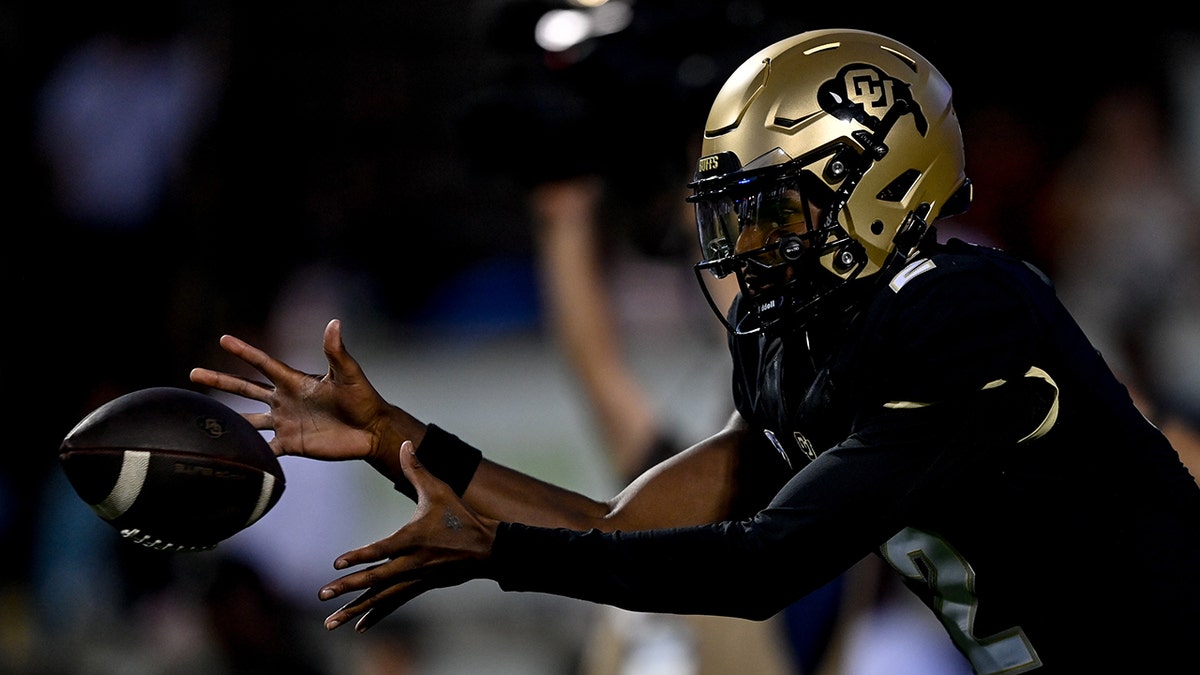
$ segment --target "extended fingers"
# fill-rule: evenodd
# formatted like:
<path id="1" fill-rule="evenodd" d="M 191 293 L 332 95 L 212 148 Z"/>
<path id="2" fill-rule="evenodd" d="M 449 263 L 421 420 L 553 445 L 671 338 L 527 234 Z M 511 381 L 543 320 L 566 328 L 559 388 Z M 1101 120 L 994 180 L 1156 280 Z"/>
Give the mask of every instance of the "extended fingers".
<path id="1" fill-rule="evenodd" d="M 265 352 L 231 335 L 223 335 L 220 339 L 220 345 L 224 350 L 253 367 L 268 379 L 269 383 L 262 383 L 240 376 L 203 368 L 194 368 L 189 375 L 193 382 L 233 394 L 273 405 L 272 398 L 277 388 L 287 388 L 304 378 L 305 374 L 272 357 Z M 261 426 L 257 428 L 270 428 Z"/>
<path id="2" fill-rule="evenodd" d="M 329 615 L 324 622 L 324 627 L 328 630 L 333 630 L 360 615 L 369 612 L 376 597 L 385 589 L 379 588 L 371 588 L 364 592 Z"/>
<path id="3" fill-rule="evenodd" d="M 328 600 L 346 593 L 364 589 L 374 585 L 380 581 L 394 578 L 403 573 L 407 563 L 392 559 L 400 554 L 405 546 L 402 542 L 402 531 L 398 531 L 384 539 L 345 553 L 338 557 L 334 563 L 334 569 L 343 570 L 359 565 L 379 563 L 345 575 L 323 586 L 317 595 L 322 600 Z"/>
<path id="4" fill-rule="evenodd" d="M 417 581 L 413 581 L 382 587 L 372 587 L 325 618 L 324 627 L 328 630 L 333 630 L 359 616 L 355 628 L 359 633 L 364 632 L 403 605 L 431 588 L 430 584 Z"/>
<path id="5" fill-rule="evenodd" d="M 224 350 L 242 360 L 253 367 L 273 382 L 277 384 L 287 376 L 297 374 L 295 370 L 261 350 L 232 335 L 223 335 L 220 339 L 220 345 Z"/>
<path id="6" fill-rule="evenodd" d="M 410 545 L 404 542 L 403 530 L 398 530 L 383 539 L 342 554 L 334 562 L 334 569 L 341 570 L 360 565 L 376 562 L 386 561 L 400 554 L 405 547 Z"/>
<path id="7" fill-rule="evenodd" d="M 322 587 L 318 594 L 319 599 L 323 601 L 333 599 L 346 593 L 369 588 L 378 583 L 382 579 L 376 571 L 383 565 L 376 565 L 369 568 L 346 575 Z"/>
<path id="8" fill-rule="evenodd" d="M 202 385 L 261 402 L 267 402 L 273 390 L 271 386 L 256 382 L 243 377 L 202 368 L 194 368 L 189 375 L 192 382 Z"/>
<path id="9" fill-rule="evenodd" d="M 391 561 L 347 575 L 324 586 L 318 595 L 321 600 L 329 600 L 350 592 L 362 590 L 361 594 L 327 617 L 325 627 L 330 631 L 357 616 L 364 615 L 357 627 L 361 632 L 405 603 L 431 587 L 429 582 L 421 579 L 404 579 L 406 565 Z"/>

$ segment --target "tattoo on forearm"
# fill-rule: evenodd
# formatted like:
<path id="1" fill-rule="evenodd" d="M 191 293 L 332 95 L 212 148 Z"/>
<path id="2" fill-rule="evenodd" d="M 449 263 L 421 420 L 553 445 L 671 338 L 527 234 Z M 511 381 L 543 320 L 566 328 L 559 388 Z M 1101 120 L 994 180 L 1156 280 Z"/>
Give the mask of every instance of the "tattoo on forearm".
<path id="1" fill-rule="evenodd" d="M 444 523 L 446 528 L 458 531 L 462 530 L 462 523 L 453 513 L 447 510 L 444 516 Z"/>

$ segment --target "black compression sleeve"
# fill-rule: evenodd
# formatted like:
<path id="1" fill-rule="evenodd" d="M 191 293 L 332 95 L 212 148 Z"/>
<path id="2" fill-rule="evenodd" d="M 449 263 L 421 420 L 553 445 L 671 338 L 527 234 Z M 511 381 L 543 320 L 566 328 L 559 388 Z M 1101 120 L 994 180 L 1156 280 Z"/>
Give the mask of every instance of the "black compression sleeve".
<path id="1" fill-rule="evenodd" d="M 639 611 L 720 615 L 759 620 L 775 614 L 791 600 L 829 580 L 810 576 L 812 587 L 803 586 L 807 580 L 787 572 L 797 567 L 795 558 L 788 555 L 763 556 L 764 547 L 745 531 L 746 523 L 730 523 L 679 529 L 627 532 L 575 531 L 502 522 L 498 528 L 485 575 L 506 591 L 549 593 Z"/>
<path id="2" fill-rule="evenodd" d="M 433 424 L 429 424 L 425 435 L 416 452 L 417 458 L 431 474 L 449 485 L 461 497 L 470 483 L 482 459 L 482 452 L 458 437 Z M 415 500 L 416 496 L 415 490 L 409 482 L 401 476 L 394 483 L 395 489 Z"/>

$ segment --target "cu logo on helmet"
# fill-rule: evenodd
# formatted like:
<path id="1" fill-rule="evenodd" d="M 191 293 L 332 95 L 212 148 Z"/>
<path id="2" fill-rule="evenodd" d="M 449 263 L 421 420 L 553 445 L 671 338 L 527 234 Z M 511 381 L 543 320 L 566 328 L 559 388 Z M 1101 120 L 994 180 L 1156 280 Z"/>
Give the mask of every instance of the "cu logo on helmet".
<path id="1" fill-rule="evenodd" d="M 920 106 L 914 98 L 909 84 L 886 74 L 877 67 L 861 63 L 844 66 L 835 77 L 824 82 L 818 89 L 818 101 L 823 110 L 840 119 L 857 122 L 884 136 L 901 116 L 912 115 L 918 132 L 924 135 L 928 125 Z"/>
<path id="2" fill-rule="evenodd" d="M 873 69 L 867 68 L 861 68 L 843 73 L 844 83 L 849 99 L 869 110 L 885 110 L 890 107 L 894 99 L 891 79 L 881 77 L 879 73 Z"/>

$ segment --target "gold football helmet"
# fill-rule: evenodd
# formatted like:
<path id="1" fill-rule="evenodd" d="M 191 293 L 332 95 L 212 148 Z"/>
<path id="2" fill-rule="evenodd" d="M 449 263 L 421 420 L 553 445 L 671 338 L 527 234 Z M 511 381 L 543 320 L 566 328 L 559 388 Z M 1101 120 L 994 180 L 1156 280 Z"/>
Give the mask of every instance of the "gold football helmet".
<path id="1" fill-rule="evenodd" d="M 721 277 L 735 273 L 750 311 L 729 330 L 740 335 L 775 326 L 797 328 L 828 309 L 847 306 L 849 290 L 864 287 L 869 279 L 885 279 L 915 253 L 934 219 L 963 212 L 971 200 L 971 185 L 965 174 L 961 131 L 952 104 L 951 88 L 933 65 L 907 46 L 881 35 L 855 30 L 814 30 L 786 39 L 759 51 L 740 66 L 720 89 L 707 119 L 700 158 L 689 200 L 695 203 L 702 258 L 695 268 Z M 715 311 L 725 320 L 723 313 L 709 297 Z"/>

